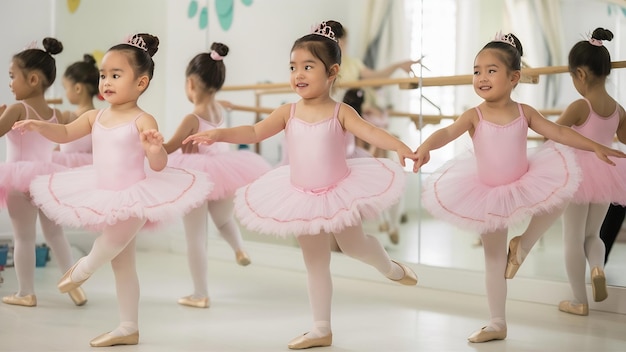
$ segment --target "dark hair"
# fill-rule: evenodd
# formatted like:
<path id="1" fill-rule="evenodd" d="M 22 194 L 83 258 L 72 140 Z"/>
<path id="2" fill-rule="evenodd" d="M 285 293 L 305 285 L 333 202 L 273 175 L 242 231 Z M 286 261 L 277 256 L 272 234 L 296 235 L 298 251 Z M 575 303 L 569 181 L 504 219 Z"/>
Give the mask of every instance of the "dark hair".
<path id="1" fill-rule="evenodd" d="M 51 56 L 62 52 L 63 46 L 61 42 L 54 38 L 45 37 L 42 42 L 44 50 L 35 48 L 31 49 L 26 49 L 14 55 L 13 60 L 18 67 L 27 72 L 37 70 L 43 74 L 42 86 L 45 90 L 54 83 L 56 76 L 56 64 L 55 59 Z"/>
<path id="2" fill-rule="evenodd" d="M 347 35 L 347 31 L 346 30 L 340 22 L 333 20 L 328 20 L 324 23 L 330 27 L 334 33 L 337 40 L 341 39 L 342 38 Z"/>
<path id="3" fill-rule="evenodd" d="M 189 63 L 186 70 L 186 76 L 197 75 L 204 85 L 206 89 L 216 91 L 222 88 L 225 80 L 226 72 L 226 68 L 222 59 L 214 59 L 211 53 L 200 53 L 193 58 Z M 227 56 L 229 49 L 227 45 L 216 42 L 215 41 L 211 46 L 211 50 L 221 57 Z"/>
<path id="4" fill-rule="evenodd" d="M 341 65 L 341 51 L 337 42 L 323 35 L 317 34 L 308 34 L 296 40 L 293 45 L 291 51 L 293 52 L 295 49 L 302 48 L 307 50 L 324 64 L 327 72 L 328 72 L 331 66 L 335 64 Z"/>
<path id="5" fill-rule="evenodd" d="M 363 114 L 362 113 L 362 107 L 365 98 L 365 94 L 363 90 L 359 88 L 354 88 L 347 90 L 342 101 L 354 108 L 359 115 Z"/>
<path id="6" fill-rule="evenodd" d="M 99 72 L 95 58 L 89 54 L 84 54 L 83 61 L 77 61 L 67 67 L 64 74 L 64 77 L 76 83 L 80 83 L 85 85 L 87 90 L 92 97 L 98 94 Z"/>
<path id="7" fill-rule="evenodd" d="M 502 61 L 508 65 L 508 69 L 512 71 L 521 70 L 521 58 L 523 55 L 523 50 L 522 45 L 518 38 L 514 34 L 510 33 L 503 36 L 503 37 L 511 39 L 516 46 L 511 45 L 510 43 L 498 40 L 494 40 L 486 44 L 481 50 L 481 52 L 486 49 L 494 49 L 501 53 L 501 57 Z"/>
<path id="8" fill-rule="evenodd" d="M 606 47 L 602 45 L 598 46 L 591 43 L 591 40 L 582 40 L 575 44 L 570 51 L 568 58 L 568 64 L 570 72 L 573 72 L 577 67 L 586 66 L 595 76 L 602 77 L 609 76 L 611 69 L 611 60 L 610 55 Z M 603 41 L 604 40 L 609 41 L 613 39 L 613 34 L 609 29 L 597 28 L 592 33 L 591 39 Z"/>
<path id="9" fill-rule="evenodd" d="M 154 72 L 154 62 L 151 57 L 158 51 L 159 40 L 158 37 L 145 33 L 140 33 L 132 36 L 128 42 L 115 45 L 108 50 L 111 51 L 121 51 L 127 54 L 131 65 L 136 76 L 139 76 L 146 73 L 151 80 Z M 146 48 L 144 49 L 129 43 L 132 41 L 142 41 Z"/>

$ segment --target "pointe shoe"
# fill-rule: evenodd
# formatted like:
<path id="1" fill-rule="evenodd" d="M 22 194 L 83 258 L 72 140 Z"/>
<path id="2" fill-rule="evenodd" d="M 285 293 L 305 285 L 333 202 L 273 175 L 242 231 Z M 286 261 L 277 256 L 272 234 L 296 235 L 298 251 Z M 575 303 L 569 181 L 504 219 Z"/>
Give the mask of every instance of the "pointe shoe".
<path id="1" fill-rule="evenodd" d="M 392 244 L 397 245 L 399 242 L 399 234 L 397 229 L 393 229 L 395 230 L 388 232 L 388 234 L 390 241 Z"/>
<path id="2" fill-rule="evenodd" d="M 479 330 L 473 333 L 468 337 L 468 341 L 474 343 L 481 343 L 490 341 L 495 340 L 504 340 L 507 336 L 507 330 L 506 328 L 500 331 L 487 331 L 485 326 Z"/>
<path id="3" fill-rule="evenodd" d="M 379 225 L 379 231 L 381 232 L 385 232 L 389 231 L 389 225 L 386 221 L 380 224 Z"/>
<path id="4" fill-rule="evenodd" d="M 195 298 L 192 296 L 186 296 L 179 299 L 178 299 L 177 303 L 181 305 L 198 308 L 208 308 L 210 304 L 210 301 L 208 297 L 200 298 Z"/>
<path id="5" fill-rule="evenodd" d="M 241 250 L 236 252 L 236 261 L 239 265 L 244 266 L 250 265 L 251 261 L 249 257 L 245 251 Z"/>
<path id="6" fill-rule="evenodd" d="M 517 236 L 513 237 L 509 243 L 509 249 L 507 259 L 507 264 L 505 272 L 505 278 L 510 279 L 514 278 L 514 277 L 522 263 L 524 260 L 518 261 L 517 254 L 520 246 L 521 236 Z"/>
<path id="7" fill-rule="evenodd" d="M 37 305 L 37 300 L 35 295 L 34 294 L 23 296 L 17 296 L 17 294 L 14 294 L 9 296 L 5 296 L 2 298 L 2 302 L 7 304 L 14 305 L 18 305 L 28 307 L 33 307 Z"/>
<path id="8" fill-rule="evenodd" d="M 65 273 L 59 281 L 57 285 L 58 288 L 61 293 L 68 293 L 68 292 L 78 288 L 87 280 L 87 278 L 79 282 L 72 282 L 71 275 L 75 269 L 82 259 L 81 258 Z"/>
<path id="9" fill-rule="evenodd" d="M 118 345 L 138 345 L 139 333 L 137 332 L 129 335 L 123 336 L 113 336 L 109 333 L 105 333 L 95 338 L 90 341 L 90 346 L 95 347 L 104 347 Z"/>
<path id="10" fill-rule="evenodd" d="M 574 304 L 570 301 L 566 300 L 560 302 L 558 308 L 560 311 L 576 315 L 584 316 L 588 316 L 589 313 L 587 304 Z"/>
<path id="11" fill-rule="evenodd" d="M 78 287 L 67 292 L 70 297 L 76 306 L 80 306 L 84 305 L 87 301 L 86 295 L 85 294 L 82 288 Z"/>
<path id="12" fill-rule="evenodd" d="M 288 343 L 288 348 L 293 350 L 304 349 L 315 347 L 324 347 L 332 345 L 332 333 L 322 337 L 316 338 L 307 338 L 306 333 L 293 339 Z"/>
<path id="13" fill-rule="evenodd" d="M 413 270 L 403 264 L 398 262 L 394 260 L 391 262 L 395 263 L 401 267 L 404 272 L 404 273 L 403 277 L 397 280 L 391 279 L 391 280 L 399 283 L 403 285 L 417 285 L 418 281 L 418 280 L 417 276 Z"/>
<path id="14" fill-rule="evenodd" d="M 591 280 L 593 296 L 595 302 L 600 302 L 605 300 L 608 296 L 606 281 L 605 275 L 602 268 L 596 266 L 592 269 L 591 274 Z"/>

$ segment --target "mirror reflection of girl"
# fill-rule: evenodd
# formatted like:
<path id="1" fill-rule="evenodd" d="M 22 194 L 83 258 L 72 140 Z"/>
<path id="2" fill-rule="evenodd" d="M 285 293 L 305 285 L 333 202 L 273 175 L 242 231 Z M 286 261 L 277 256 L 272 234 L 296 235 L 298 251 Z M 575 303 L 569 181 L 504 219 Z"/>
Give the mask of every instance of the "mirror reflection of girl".
<path id="1" fill-rule="evenodd" d="M 590 140 L 571 129 L 551 122 L 530 106 L 512 101 L 511 94 L 521 78 L 522 44 L 513 34 L 499 35 L 479 51 L 474 61 L 473 88 L 484 101 L 478 106 L 465 112 L 449 126 L 436 131 L 419 146 L 416 152 L 418 156 L 417 168 L 429 161 L 430 151 L 442 147 L 467 132 L 472 138 L 474 153 L 451 160 L 431 175 L 424 183 L 422 204 L 433 216 L 450 222 L 464 229 L 472 229 L 481 234 L 485 258 L 486 291 L 491 321 L 468 337 L 469 342 L 482 342 L 505 339 L 507 335 L 507 328 L 505 312 L 507 289 L 506 278 L 512 278 L 531 247 L 561 214 L 563 209 L 578 187 L 580 180 L 580 172 L 573 151 L 559 143 L 594 152 L 597 157 L 609 164 L 615 164 L 607 156 L 626 157 L 626 154 Z M 527 134 L 529 128 L 551 140 L 529 154 L 527 148 Z M 523 234 L 511 240 L 508 258 L 506 249 L 508 228 L 530 218 L 530 223 Z"/>
<path id="2" fill-rule="evenodd" d="M 246 185 L 271 169 L 271 165 L 261 156 L 250 151 L 231 151 L 228 143 L 217 143 L 210 146 L 203 145 L 197 146 L 190 144 L 183 145 L 182 141 L 192 134 L 221 127 L 224 123 L 223 105 L 214 98 L 223 85 L 226 77 L 226 68 L 223 60 L 229 52 L 228 46 L 222 43 L 212 43 L 210 52 L 197 54 L 189 63 L 186 70 L 186 93 L 188 98 L 194 105 L 193 112 L 186 115 L 182 120 L 174 135 L 164 146 L 169 155 L 168 166 L 197 170 L 207 173 L 214 183 L 214 189 L 205 202 L 184 216 L 183 221 L 186 235 L 188 263 L 192 277 L 194 289 L 193 294 L 180 298 L 177 302 L 182 305 L 206 309 L 210 304 L 208 292 L 207 273 L 207 222 L 209 214 L 221 236 L 225 239 L 235 253 L 235 258 L 238 264 L 244 266 L 250 264 L 250 259 L 244 248 L 241 232 L 234 218 L 234 206 L 233 199 L 236 189 Z"/>
<path id="3" fill-rule="evenodd" d="M 34 131 L 57 143 L 68 143 L 91 133 L 93 146 L 93 164 L 34 179 L 30 188 L 33 199 L 49 216 L 62 225 L 87 228 L 101 231 L 88 254 L 77 261 L 61 278 L 57 286 L 62 293 L 80 287 L 99 268 L 110 262 L 114 274 L 120 321 L 117 327 L 90 340 L 90 346 L 136 345 L 139 341 L 138 313 L 140 288 L 136 267 L 135 237 L 143 225 L 176 220 L 202 202 L 212 189 L 212 184 L 206 175 L 190 170 L 166 168 L 167 154 L 162 145 L 163 140 L 155 118 L 138 106 L 138 99 L 148 88 L 154 73 L 153 55 L 158 51 L 159 38 L 146 33 L 138 33 L 125 42 L 111 47 L 104 55 L 100 69 L 99 91 L 109 105 L 106 109 L 88 111 L 67 125 L 30 120 L 18 121 L 13 127 L 26 135 L 36 135 Z"/>
<path id="4" fill-rule="evenodd" d="M 94 57 L 89 54 L 85 54 L 82 61 L 78 61 L 73 63 L 66 68 L 62 79 L 64 88 L 66 93 L 66 97 L 70 104 L 75 105 L 74 111 L 64 111 L 59 120 L 60 123 L 67 124 L 73 121 L 87 111 L 95 109 L 94 103 L 94 99 L 98 94 L 99 71 Z M 53 161 L 60 164 L 70 167 L 76 167 L 92 164 L 92 144 L 91 135 L 89 134 L 80 139 L 59 145 L 58 149 L 53 154 Z"/>
<path id="5" fill-rule="evenodd" d="M 605 300 L 608 295 L 604 270 L 605 246 L 600 237 L 600 228 L 611 202 L 626 205 L 626 161 L 617 159 L 615 168 L 602 162 L 590 151 L 574 150 L 582 171 L 582 180 L 581 185 L 563 214 L 563 236 L 565 255 L 565 265 L 572 293 L 572 299 L 560 302 L 558 310 L 577 315 L 589 315 L 586 287 L 586 263 L 589 262 L 593 299 L 597 302 Z M 626 111 L 606 90 L 606 80 L 611 70 L 611 59 L 607 48 L 603 45 L 603 41 L 610 41 L 613 37 L 612 31 L 598 27 L 593 32 L 589 40 L 578 41 L 570 50 L 568 64 L 573 85 L 583 98 L 571 103 L 556 122 L 571 128 L 585 136 L 610 147 L 616 134 L 621 143 L 626 143 Z"/>
<path id="6" fill-rule="evenodd" d="M 50 108 L 43 95 L 56 79 L 56 63 L 53 56 L 63 51 L 62 43 L 54 38 L 43 38 L 43 49 L 29 48 L 14 55 L 9 66 L 10 87 L 18 103 L 12 104 L 5 108 L 0 115 L 0 137 L 6 134 L 7 146 L 6 162 L 0 165 L 0 208 L 7 208 L 13 229 L 14 241 L 14 263 L 18 284 L 18 290 L 15 294 L 3 297 L 2 301 L 7 304 L 31 307 L 38 305 L 34 289 L 36 234 L 37 217 L 40 223 L 45 240 L 58 264 L 59 268 L 64 272 L 70 268 L 74 262 L 71 252 L 71 248 L 64 234 L 62 227 L 55 223 L 36 206 L 32 203 L 29 188 L 31 181 L 37 176 L 63 170 L 66 168 L 52 162 L 54 143 L 36 134 L 25 135 L 10 129 L 16 121 L 45 121 L 56 125 L 61 114 L 59 110 Z M 87 300 L 81 288 L 69 291 L 69 295 L 76 305 L 84 305 Z"/>
<path id="7" fill-rule="evenodd" d="M 295 103 L 282 105 L 256 125 L 204 131 L 189 137 L 183 142 L 206 143 L 225 142 L 243 144 L 258 143 L 284 130 L 290 163 L 272 170 L 236 192 L 235 210 L 240 222 L 251 230 L 283 237 L 295 235 L 301 248 L 307 273 L 310 303 L 313 315 L 313 324 L 308 332 L 295 338 L 288 343 L 288 348 L 295 350 L 332 345 L 331 314 L 332 288 L 329 237 L 333 233 L 343 253 L 372 266 L 389 279 L 405 285 L 417 285 L 417 277 L 410 268 L 390 259 L 386 251 L 377 239 L 362 232 L 362 218 L 377 217 L 381 210 L 395 203 L 404 191 L 404 169 L 390 159 L 362 158 L 346 159 L 345 135 L 347 131 L 382 148 L 396 151 L 402 165 L 406 158 L 414 158 L 412 151 L 402 142 L 385 131 L 366 122 L 350 107 L 331 98 L 330 91 L 339 71 L 341 52 L 330 28 L 323 22 L 314 32 L 295 41 L 290 54 L 290 87 L 302 98 Z"/>

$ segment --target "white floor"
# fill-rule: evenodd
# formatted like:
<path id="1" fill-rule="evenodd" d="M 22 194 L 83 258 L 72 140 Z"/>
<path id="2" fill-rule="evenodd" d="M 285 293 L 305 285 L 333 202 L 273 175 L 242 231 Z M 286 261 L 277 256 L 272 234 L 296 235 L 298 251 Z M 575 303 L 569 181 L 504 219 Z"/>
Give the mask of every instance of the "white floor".
<path id="1" fill-rule="evenodd" d="M 507 308 L 509 332 L 507 340 L 480 344 L 467 343 L 466 336 L 484 324 L 488 315 L 485 297 L 417 287 L 406 287 L 384 280 L 350 279 L 336 275 L 334 281 L 333 326 L 334 339 L 333 346 L 315 350 L 324 351 L 591 351 L 626 351 L 626 315 L 593 310 L 587 318 L 560 313 L 554 305 L 531 303 L 509 300 Z M 224 259 L 211 259 L 209 269 L 212 304 L 209 309 L 188 308 L 176 304 L 176 298 L 191 293 L 185 257 L 180 254 L 156 252 L 138 252 L 138 263 L 142 292 L 140 306 L 140 344 L 136 346 L 119 346 L 94 350 L 137 351 L 256 351 L 287 351 L 286 343 L 292 338 L 307 331 L 311 325 L 304 273 L 297 249 L 281 248 L 285 256 L 276 260 L 292 260 L 294 269 L 283 269 L 266 265 L 278 252 L 260 249 L 251 253 L 253 264 L 244 268 L 237 265 L 224 254 Z M 0 304 L 0 351 L 92 351 L 88 344 L 90 339 L 116 326 L 118 319 L 112 275 L 108 266 L 100 269 L 84 286 L 90 301 L 83 307 L 74 307 L 68 297 L 57 293 L 55 285 L 61 274 L 51 261 L 46 268 L 36 268 L 37 307 L 29 308 Z M 5 281 L 0 287 L 0 295 L 10 294 L 16 287 L 14 268 L 7 268 L 3 273 Z M 346 259 L 340 253 L 334 253 L 333 268 Z M 358 271 L 369 272 L 374 270 L 357 262 L 353 268 Z"/>

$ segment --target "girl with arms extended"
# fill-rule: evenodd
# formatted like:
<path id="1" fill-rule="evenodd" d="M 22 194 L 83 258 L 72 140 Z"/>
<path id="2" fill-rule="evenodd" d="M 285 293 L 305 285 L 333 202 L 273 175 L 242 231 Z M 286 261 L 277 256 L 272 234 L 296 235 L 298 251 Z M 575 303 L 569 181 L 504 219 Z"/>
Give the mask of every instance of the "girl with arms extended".
<path id="1" fill-rule="evenodd" d="M 563 234 L 566 268 L 574 299 L 559 302 L 559 310 L 576 315 L 588 315 L 588 305 L 585 281 L 586 263 L 589 262 L 593 299 L 597 302 L 605 300 L 608 296 L 604 272 L 605 246 L 600 237 L 600 228 L 611 202 L 626 205 L 626 160 L 616 160 L 616 167 L 602 163 L 590 151 L 574 150 L 582 172 L 582 180 L 581 185 L 563 214 Z M 597 27 L 589 40 L 578 41 L 569 52 L 569 69 L 575 89 L 584 97 L 569 105 L 556 122 L 568 126 L 585 136 L 610 147 L 616 134 L 621 143 L 626 143 L 626 113 L 621 105 L 610 96 L 606 89 L 606 81 L 611 69 L 611 59 L 607 48 L 603 45 L 603 41 L 610 41 L 613 37 L 612 31 Z"/>
<path id="2" fill-rule="evenodd" d="M 193 112 L 185 116 L 174 135 L 163 147 L 169 154 L 169 166 L 193 169 L 207 173 L 215 184 L 212 192 L 203 204 L 186 215 L 183 219 L 187 242 L 187 250 L 188 262 L 194 285 L 194 294 L 178 299 L 178 304 L 206 309 L 210 304 L 208 292 L 207 275 L 207 218 L 209 213 L 220 234 L 233 249 L 237 263 L 243 266 L 250 264 L 250 259 L 244 249 L 241 233 L 235 220 L 233 210 L 234 206 L 233 199 L 236 189 L 249 183 L 271 169 L 271 165 L 258 154 L 248 151 L 230 151 L 228 143 L 217 143 L 210 146 L 203 145 L 199 146 L 183 145 L 182 141 L 189 136 L 196 133 L 217 128 L 223 124 L 223 106 L 214 98 L 225 82 L 226 68 L 223 60 L 230 49 L 223 43 L 212 43 L 211 52 L 197 54 L 189 63 L 186 70 L 186 91 L 188 99 L 194 104 Z"/>
<path id="3" fill-rule="evenodd" d="M 91 133 L 93 144 L 93 165 L 38 178 L 32 183 L 30 189 L 35 202 L 53 219 L 62 225 L 98 229 L 103 232 L 95 241 L 89 254 L 79 260 L 59 281 L 58 287 L 61 293 L 79 287 L 101 266 L 110 261 L 114 273 L 121 323 L 114 329 L 91 340 L 90 345 L 96 347 L 137 344 L 139 339 L 138 322 L 139 284 L 135 260 L 135 235 L 148 222 L 158 222 L 177 219 L 203 202 L 212 185 L 204 174 L 187 170 L 166 168 L 167 154 L 162 145 L 163 140 L 154 117 L 141 109 L 136 102 L 148 87 L 154 72 L 153 56 L 158 49 L 158 37 L 143 33 L 134 35 L 128 42 L 113 46 L 104 55 L 100 69 L 99 91 L 110 106 L 105 109 L 88 111 L 68 125 L 52 124 L 36 121 L 18 121 L 14 127 L 26 134 L 36 131 L 57 143 L 64 143 L 75 140 Z"/>
<path id="4" fill-rule="evenodd" d="M 613 165 L 608 156 L 626 157 L 623 153 L 587 139 L 571 129 L 551 122 L 530 106 L 513 101 L 510 94 L 520 80 L 522 48 L 520 41 L 512 34 L 498 34 L 495 39 L 484 46 L 474 60 L 473 88 L 484 101 L 476 107 L 465 112 L 452 124 L 433 133 L 416 151 L 418 157 L 417 168 L 428 162 L 430 151 L 442 147 L 467 132 L 472 136 L 474 154 L 452 160 L 443 166 L 426 180 L 423 193 L 423 206 L 435 216 L 466 229 L 472 229 L 481 234 L 485 258 L 486 289 L 491 322 L 468 337 L 469 342 L 482 342 L 505 339 L 507 335 L 505 308 L 507 289 L 506 278 L 512 278 L 521 262 L 514 256 L 508 262 L 506 249 L 508 228 L 530 217 L 530 223 L 518 243 L 521 250 L 527 251 L 561 214 L 563 209 L 576 190 L 580 181 L 580 170 L 571 149 L 551 141 L 546 142 L 533 153 L 528 154 L 527 145 L 528 128 L 554 141 L 594 152 L 601 160 Z"/>
<path id="5" fill-rule="evenodd" d="M 330 28 L 323 22 L 314 32 L 295 41 L 290 56 L 290 87 L 302 98 L 295 103 L 283 105 L 255 125 L 205 131 L 188 137 L 184 142 L 205 143 L 225 142 L 246 144 L 259 142 L 284 130 L 290 165 L 277 167 L 236 192 L 235 211 L 242 224 L 254 231 L 281 236 L 295 235 L 301 247 L 308 276 L 309 297 L 313 315 L 313 325 L 310 331 L 293 339 L 288 345 L 291 350 L 332 345 L 331 311 L 332 281 L 331 277 L 329 236 L 333 233 L 343 253 L 371 265 L 388 278 L 405 285 L 417 285 L 417 277 L 410 268 L 391 260 L 380 243 L 373 237 L 363 232 L 361 222 L 364 217 L 376 217 L 380 211 L 396 202 L 404 190 L 404 170 L 396 163 L 387 159 L 363 158 L 346 159 L 345 133 L 349 131 L 356 136 L 382 148 L 396 151 L 403 165 L 406 158 L 414 158 L 412 151 L 398 139 L 366 122 L 348 105 L 334 101 L 330 96 L 330 91 L 339 71 L 341 52 Z"/>
<path id="6" fill-rule="evenodd" d="M 88 111 L 95 109 L 94 103 L 94 99 L 98 94 L 99 71 L 94 57 L 89 54 L 85 54 L 83 60 L 75 62 L 68 66 L 62 78 L 67 100 L 77 108 L 73 111 L 64 111 L 60 123 L 67 124 L 73 121 L 79 116 Z M 91 135 L 87 135 L 79 139 L 68 143 L 61 144 L 58 149 L 53 155 L 53 161 L 60 164 L 70 167 L 74 167 L 92 164 L 92 144 Z"/>
<path id="7" fill-rule="evenodd" d="M 52 222 L 38 207 L 31 203 L 29 188 L 31 182 L 36 176 L 47 174 L 65 169 L 65 167 L 52 162 L 54 143 L 36 134 L 23 135 L 17 131 L 10 131 L 15 121 L 45 121 L 56 125 L 61 114 L 59 110 L 49 108 L 44 95 L 47 89 L 54 83 L 56 76 L 56 63 L 53 56 L 61 52 L 63 47 L 61 42 L 53 38 L 43 38 L 43 49 L 29 48 L 13 56 L 9 67 L 10 87 L 18 103 L 10 105 L 0 116 L 0 136 L 7 135 L 7 155 L 6 162 L 0 165 L 0 208 L 7 207 L 13 228 L 14 238 L 14 263 L 18 284 L 18 292 L 13 295 L 3 297 L 2 301 L 7 304 L 31 307 L 38 305 L 34 290 L 36 232 L 38 216 L 44 237 L 59 265 L 62 271 L 68 270 L 73 263 L 70 246 L 64 234 L 62 227 Z M 67 292 L 76 305 L 84 305 L 87 300 L 81 288 L 75 288 Z"/>

